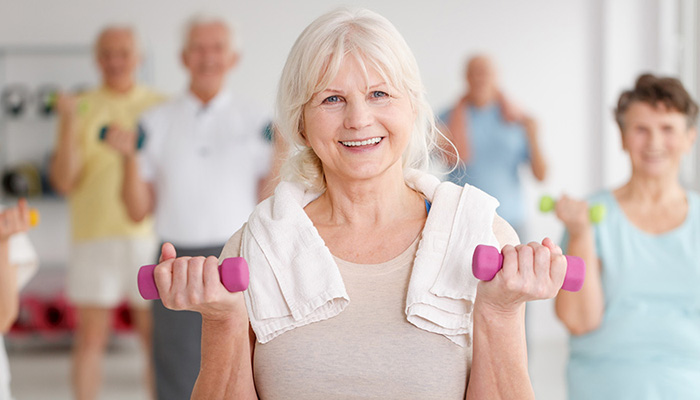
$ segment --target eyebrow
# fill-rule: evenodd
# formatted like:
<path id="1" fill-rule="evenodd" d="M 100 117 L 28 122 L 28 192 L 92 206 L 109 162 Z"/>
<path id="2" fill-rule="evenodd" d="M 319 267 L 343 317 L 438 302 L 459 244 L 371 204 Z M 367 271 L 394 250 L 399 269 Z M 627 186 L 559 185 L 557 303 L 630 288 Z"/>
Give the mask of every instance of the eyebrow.
<path id="1" fill-rule="evenodd" d="M 368 89 L 372 90 L 373 89 L 384 86 L 390 86 L 385 82 L 383 81 L 368 87 Z M 329 87 L 318 93 L 323 93 L 327 92 L 334 93 L 342 93 L 342 91 L 340 90 Z"/>

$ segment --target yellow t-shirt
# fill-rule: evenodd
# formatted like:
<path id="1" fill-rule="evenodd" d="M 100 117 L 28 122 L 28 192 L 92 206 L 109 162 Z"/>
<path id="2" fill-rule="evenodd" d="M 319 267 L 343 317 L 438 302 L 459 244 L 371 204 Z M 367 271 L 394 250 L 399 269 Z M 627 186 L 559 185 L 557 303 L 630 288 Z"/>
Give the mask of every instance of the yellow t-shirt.
<path id="1" fill-rule="evenodd" d="M 162 101 L 164 97 L 144 87 L 137 85 L 125 94 L 116 93 L 104 87 L 85 93 L 77 100 L 82 110 L 78 115 L 77 129 L 78 145 L 83 163 L 77 184 L 69 197 L 73 237 L 76 242 L 111 237 L 147 236 L 152 234 L 152 221 L 149 216 L 139 223 L 133 222 L 128 216 L 121 197 L 121 188 L 123 177 L 123 161 L 122 156 L 99 139 L 100 131 L 103 126 L 115 124 L 125 129 L 136 129 L 140 116 L 145 110 Z"/>

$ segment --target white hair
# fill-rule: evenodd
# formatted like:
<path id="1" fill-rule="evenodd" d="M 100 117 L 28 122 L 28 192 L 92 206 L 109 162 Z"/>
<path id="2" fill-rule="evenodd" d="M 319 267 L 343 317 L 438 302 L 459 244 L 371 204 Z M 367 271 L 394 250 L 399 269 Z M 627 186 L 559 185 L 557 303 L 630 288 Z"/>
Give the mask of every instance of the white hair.
<path id="1" fill-rule="evenodd" d="M 184 24 L 183 35 L 183 49 L 185 49 L 189 42 L 191 33 L 194 28 L 205 25 L 220 24 L 228 31 L 231 49 L 232 51 L 237 52 L 239 51 L 241 45 L 240 40 L 236 34 L 233 25 L 222 16 L 214 14 L 198 13 L 189 18 Z"/>
<path id="2" fill-rule="evenodd" d="M 299 36 L 291 50 L 283 70 L 279 85 L 277 101 L 277 130 L 289 145 L 290 151 L 281 171 L 282 179 L 304 183 L 307 187 L 318 190 L 325 190 L 325 181 L 321 161 L 310 147 L 306 145 L 303 135 L 303 109 L 315 94 L 327 88 L 337 74 L 346 56 L 354 56 L 361 64 L 365 72 L 369 68 L 376 70 L 390 85 L 407 94 L 416 116 L 410 140 L 402 158 L 404 168 L 429 169 L 432 151 L 436 148 L 436 138 L 440 133 L 436 126 L 433 112 L 427 101 L 416 60 L 404 39 L 394 26 L 385 18 L 371 11 L 363 9 L 355 10 L 339 9 L 321 16 L 311 23 Z"/>

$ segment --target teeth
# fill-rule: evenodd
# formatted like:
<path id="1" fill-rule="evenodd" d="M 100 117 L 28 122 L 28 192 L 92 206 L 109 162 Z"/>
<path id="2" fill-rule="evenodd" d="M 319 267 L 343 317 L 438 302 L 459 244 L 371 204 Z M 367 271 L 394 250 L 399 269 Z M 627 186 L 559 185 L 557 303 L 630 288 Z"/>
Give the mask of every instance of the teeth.
<path id="1" fill-rule="evenodd" d="M 383 138 L 377 137 L 375 138 L 369 139 L 361 141 L 344 141 L 340 142 L 345 146 L 352 147 L 364 146 L 367 145 L 371 145 L 379 143 L 382 139 Z"/>

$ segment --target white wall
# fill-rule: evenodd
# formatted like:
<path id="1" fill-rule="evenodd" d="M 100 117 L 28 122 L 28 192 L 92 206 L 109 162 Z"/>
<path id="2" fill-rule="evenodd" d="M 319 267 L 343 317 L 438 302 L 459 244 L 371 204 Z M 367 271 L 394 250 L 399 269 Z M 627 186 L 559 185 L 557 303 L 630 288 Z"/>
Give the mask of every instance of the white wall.
<path id="1" fill-rule="evenodd" d="M 517 0 L 442 1 L 432 3 L 392 0 L 383 2 L 361 1 L 352 4 L 370 8 L 388 17 L 404 35 L 417 57 L 431 102 L 438 111 L 450 105 L 463 91 L 462 72 L 467 55 L 476 52 L 487 52 L 498 62 L 505 92 L 538 119 L 541 130 L 541 142 L 550 164 L 550 176 L 544 185 L 535 185 L 526 170 L 525 179 L 530 185 L 527 196 L 532 222 L 526 240 L 560 236 L 561 228 L 552 216 L 540 216 L 535 211 L 537 199 L 541 193 L 585 195 L 592 190 L 591 164 L 597 162 L 598 155 L 592 152 L 591 133 L 596 130 L 596 71 L 600 61 L 595 41 L 598 13 L 595 3 L 587 0 L 532 0 L 525 2 Z M 194 12 L 217 12 L 234 22 L 242 39 L 243 60 L 229 82 L 241 95 L 271 111 L 280 70 L 295 38 L 310 21 L 322 13 L 343 4 L 341 1 L 315 0 L 300 2 L 265 0 L 253 2 L 203 1 L 198 3 L 161 0 L 142 1 L 130 0 L 99 2 L 92 0 L 53 1 L 45 0 L 3 1 L 0 5 L 0 46 L 35 45 L 90 45 L 96 33 L 104 24 L 129 22 L 136 27 L 147 51 L 150 82 L 165 93 L 175 94 L 184 88 L 186 81 L 178 56 L 182 37 L 181 24 Z M 533 305 L 535 335 L 564 335 L 551 314 L 551 302 Z M 39 251 L 45 259 L 55 260 L 66 256 L 58 248 L 47 254 L 41 244 L 47 235 L 37 235 Z M 52 232 L 61 232 L 54 226 Z"/>

